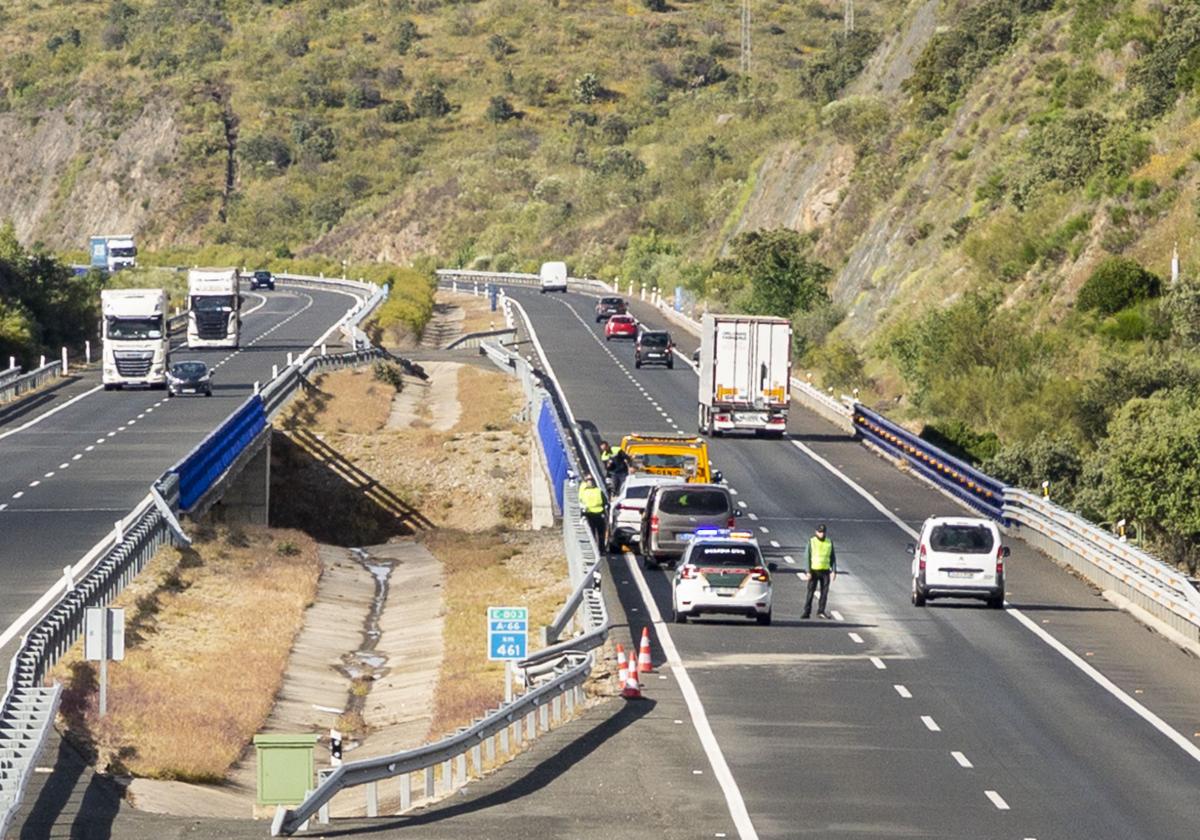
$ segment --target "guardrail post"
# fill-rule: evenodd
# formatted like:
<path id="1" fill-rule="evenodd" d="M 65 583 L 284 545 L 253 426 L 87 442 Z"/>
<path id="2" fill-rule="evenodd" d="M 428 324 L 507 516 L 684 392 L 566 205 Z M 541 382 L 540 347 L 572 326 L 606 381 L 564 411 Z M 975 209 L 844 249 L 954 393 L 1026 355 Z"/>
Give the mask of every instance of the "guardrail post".
<path id="1" fill-rule="evenodd" d="M 85 362 L 89 365 L 91 362 L 91 349 L 90 340 L 85 340 Z"/>
<path id="2" fill-rule="evenodd" d="M 61 348 L 61 371 L 64 376 L 68 373 L 68 352 L 65 346 Z"/>
<path id="3" fill-rule="evenodd" d="M 405 773 L 401 775 L 400 786 L 400 812 L 406 812 L 411 808 L 412 802 L 412 773 Z"/>
<path id="4" fill-rule="evenodd" d="M 489 763 L 494 764 L 496 760 L 496 736 L 487 738 L 485 753 L 486 758 Z"/>
<path id="5" fill-rule="evenodd" d="M 39 367 L 44 367 L 46 363 L 46 358 L 44 354 L 39 356 Z"/>
<path id="6" fill-rule="evenodd" d="M 272 379 L 278 378 L 278 365 L 272 365 Z"/>
<path id="7" fill-rule="evenodd" d="M 514 747 L 519 748 L 523 740 L 522 729 L 522 719 L 519 717 L 513 721 L 513 731 Z"/>
<path id="8" fill-rule="evenodd" d="M 442 792 L 447 793 L 451 792 L 453 788 L 452 781 L 452 761 L 448 759 L 442 763 Z"/>
<path id="9" fill-rule="evenodd" d="M 293 362 L 293 354 L 290 350 L 287 354 L 287 366 L 292 366 Z"/>
<path id="10" fill-rule="evenodd" d="M 499 734 L 500 742 L 500 750 L 503 755 L 508 756 L 510 753 L 509 726 L 505 726 Z"/>
<path id="11" fill-rule="evenodd" d="M 74 584 L 72 568 L 69 564 L 63 568 L 63 572 L 65 587 L 65 591 L 69 592 L 74 588 Z"/>
<path id="12" fill-rule="evenodd" d="M 480 744 L 475 744 L 471 750 L 471 762 L 477 775 L 481 777 L 483 775 L 482 760 L 482 748 Z"/>
<path id="13" fill-rule="evenodd" d="M 459 754 L 455 760 L 454 777 L 455 783 L 454 788 L 465 785 L 467 780 L 467 757 L 465 752 Z"/>
<path id="14" fill-rule="evenodd" d="M 473 285 L 473 290 L 472 294 L 477 297 L 479 294 L 479 288 L 478 283 L 476 280 Z"/>
<path id="15" fill-rule="evenodd" d="M 425 799 L 432 799 L 435 794 L 435 769 L 432 765 L 424 769 L 423 780 L 423 795 Z"/>
<path id="16" fill-rule="evenodd" d="M 114 522 L 114 531 L 115 543 L 119 544 L 124 538 L 123 528 L 121 519 Z"/>
<path id="17" fill-rule="evenodd" d="M 9 356 L 9 370 L 16 368 L 15 356 Z"/>
<path id="18" fill-rule="evenodd" d="M 549 714 L 549 709 L 545 704 L 539 706 L 539 725 L 543 734 L 550 729 Z"/>
<path id="19" fill-rule="evenodd" d="M 561 695 L 553 697 L 551 704 L 553 722 L 557 724 L 561 721 L 561 705 L 562 707 Z"/>
<path id="20" fill-rule="evenodd" d="M 321 349 L 320 353 L 322 357 L 323 356 L 327 355 L 327 347 L 326 343 L 323 342 L 321 345 Z"/>
<path id="21" fill-rule="evenodd" d="M 371 818 L 378 817 L 378 782 L 372 781 L 367 784 L 367 817 Z"/>
<path id="22" fill-rule="evenodd" d="M 253 384 L 253 394 L 258 395 L 260 392 L 260 384 L 257 379 Z"/>

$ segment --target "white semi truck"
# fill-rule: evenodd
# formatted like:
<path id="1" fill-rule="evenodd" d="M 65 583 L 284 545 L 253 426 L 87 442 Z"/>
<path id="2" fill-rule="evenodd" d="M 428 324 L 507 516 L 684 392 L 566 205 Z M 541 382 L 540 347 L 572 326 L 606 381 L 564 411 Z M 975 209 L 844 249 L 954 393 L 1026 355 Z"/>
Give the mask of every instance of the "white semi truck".
<path id="1" fill-rule="evenodd" d="M 790 394 L 792 329 L 788 319 L 768 316 L 705 314 L 702 320 L 699 356 L 698 425 L 701 435 L 719 435 L 727 431 L 750 430 L 763 435 L 781 436 L 786 428 Z"/>
<path id="2" fill-rule="evenodd" d="M 241 296 L 239 292 L 239 276 L 236 268 L 222 269 L 191 269 L 188 273 L 188 315 L 187 344 L 188 348 L 209 347 L 239 347 L 241 316 Z"/>
<path id="3" fill-rule="evenodd" d="M 169 353 L 167 295 L 164 289 L 103 289 L 101 293 L 102 323 L 102 382 L 105 390 L 119 389 L 127 385 L 165 387 Z"/>
<path id="4" fill-rule="evenodd" d="M 121 235 L 102 235 L 92 236 L 89 241 L 90 259 L 91 267 L 113 273 L 119 270 L 136 266 L 137 249 L 132 233 Z"/>

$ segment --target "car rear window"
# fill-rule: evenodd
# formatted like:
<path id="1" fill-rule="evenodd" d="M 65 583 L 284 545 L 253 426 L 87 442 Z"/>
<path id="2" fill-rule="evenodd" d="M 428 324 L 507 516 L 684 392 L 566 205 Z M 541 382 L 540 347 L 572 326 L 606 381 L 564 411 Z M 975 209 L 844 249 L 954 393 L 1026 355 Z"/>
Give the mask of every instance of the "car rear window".
<path id="1" fill-rule="evenodd" d="M 644 499 L 648 497 L 652 485 L 637 485 L 626 488 L 623 496 L 627 499 Z"/>
<path id="2" fill-rule="evenodd" d="M 669 336 L 665 333 L 652 333 L 648 332 L 641 335 L 640 343 L 644 346 L 658 348 L 666 347 L 669 342 Z"/>
<path id="3" fill-rule="evenodd" d="M 930 545 L 933 550 L 940 551 L 974 554 L 990 553 L 993 548 L 993 536 L 990 528 L 982 525 L 936 525 L 930 534 Z"/>
<path id="4" fill-rule="evenodd" d="M 622 299 L 609 297 L 610 298 L 602 298 L 600 302 L 604 305 L 620 305 L 623 303 Z"/>
<path id="5" fill-rule="evenodd" d="M 689 562 L 697 567 L 712 566 L 737 567 L 756 567 L 761 565 L 758 549 L 751 545 L 711 545 L 694 548 Z"/>
<path id="6" fill-rule="evenodd" d="M 729 498 L 720 490 L 697 490 L 682 489 L 662 492 L 659 507 L 662 512 L 670 514 L 717 516 L 725 514 L 730 509 Z"/>

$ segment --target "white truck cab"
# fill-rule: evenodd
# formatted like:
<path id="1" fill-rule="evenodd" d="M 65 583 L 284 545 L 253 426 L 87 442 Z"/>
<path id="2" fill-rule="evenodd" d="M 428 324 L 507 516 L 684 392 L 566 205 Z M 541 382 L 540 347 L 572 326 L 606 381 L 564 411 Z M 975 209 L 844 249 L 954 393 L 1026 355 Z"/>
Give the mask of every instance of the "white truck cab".
<path id="1" fill-rule="evenodd" d="M 187 344 L 188 348 L 207 347 L 239 347 L 241 315 L 241 297 L 239 291 L 238 271 L 233 268 L 217 269 L 191 269 L 188 273 L 188 317 Z"/>
<path id="2" fill-rule="evenodd" d="M 165 387 L 169 350 L 167 295 L 164 289 L 103 289 L 101 293 L 102 321 L 102 382 L 105 390 L 119 389 L 127 385 Z"/>
<path id="3" fill-rule="evenodd" d="M 564 293 L 568 290 L 567 283 L 567 267 L 565 262 L 546 262 L 541 265 L 539 274 L 542 294 L 548 291 L 559 291 Z"/>

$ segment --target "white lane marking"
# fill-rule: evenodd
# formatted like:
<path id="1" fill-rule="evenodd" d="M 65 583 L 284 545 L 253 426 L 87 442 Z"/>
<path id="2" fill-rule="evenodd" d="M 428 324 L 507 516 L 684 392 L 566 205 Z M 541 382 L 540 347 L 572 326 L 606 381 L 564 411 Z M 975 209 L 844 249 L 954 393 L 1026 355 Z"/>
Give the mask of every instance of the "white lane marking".
<path id="1" fill-rule="evenodd" d="M 737 503 L 738 506 L 743 509 L 747 507 L 747 503 L 745 501 L 739 500 Z"/>
<path id="2" fill-rule="evenodd" d="M 941 728 L 931 716 L 924 715 L 921 716 L 921 720 L 928 730 L 932 732 L 940 732 Z"/>
<path id="3" fill-rule="evenodd" d="M 0 503 L 0 511 L 2 511 L 7 508 L 8 504 L 6 503 Z"/>
<path id="4" fill-rule="evenodd" d="M 886 665 L 881 658 L 872 656 L 870 660 L 875 667 L 880 670 L 885 670 L 887 666 Z"/>
<path id="5" fill-rule="evenodd" d="M 753 521 L 757 521 L 759 517 L 756 514 L 752 512 L 748 514 L 748 518 Z"/>
<path id="6" fill-rule="evenodd" d="M 752 823 L 736 781 L 730 770 L 709 723 L 702 703 L 681 659 L 635 558 L 632 553 L 626 552 L 625 556 L 631 575 L 646 606 L 661 646 L 686 702 L 693 723 L 714 773 L 722 789 L 739 837 L 743 840 L 757 840 L 758 836 Z"/>
<path id="7" fill-rule="evenodd" d="M 985 794 L 988 798 L 998 810 L 1008 810 L 1011 808 L 1006 801 L 1001 797 L 999 793 L 993 790 L 986 790 Z"/>
<path id="8" fill-rule="evenodd" d="M 952 751 L 951 754 L 955 761 L 962 767 L 966 769 L 974 768 L 972 762 L 960 751 Z"/>
<path id="9" fill-rule="evenodd" d="M 128 421 L 127 426 L 131 426 L 136 424 L 136 419 L 132 419 Z"/>
<path id="10" fill-rule="evenodd" d="M 41 482 L 40 480 L 35 480 L 30 482 L 29 487 L 32 488 L 39 486 Z"/>
<path id="11" fill-rule="evenodd" d="M 765 526 L 760 526 L 760 529 L 761 533 L 765 534 L 769 533 L 769 529 Z"/>
<path id="12" fill-rule="evenodd" d="M 832 610 L 830 614 L 832 615 L 835 620 L 839 621 L 844 621 L 844 617 L 840 612 L 836 610 Z"/>
<path id="13" fill-rule="evenodd" d="M 44 474 L 44 478 L 50 478 L 54 476 L 55 472 L 54 471 L 50 471 Z"/>
<path id="14" fill-rule="evenodd" d="M 1200 762 L 1200 747 L 1193 743 L 1151 711 L 1133 698 L 1035 622 L 1014 607 L 1006 606 L 1004 611 L 1014 618 L 1132 711 L 1175 744 L 1196 761 Z M 913 539 L 919 539 L 919 534 L 858 484 L 841 472 L 828 461 L 799 441 L 792 440 L 793 445 L 846 484 Z"/>
<path id="15" fill-rule="evenodd" d="M 730 487 L 729 490 L 730 494 L 734 496 L 738 496 L 738 491 L 734 488 Z"/>
<path id="16" fill-rule="evenodd" d="M 775 540 L 771 540 L 770 543 L 771 547 L 776 548 L 780 548 L 781 546 L 779 542 Z"/>
<path id="17" fill-rule="evenodd" d="M 98 438 L 96 441 L 97 444 L 101 444 L 105 442 L 105 438 L 101 437 L 103 438 Z"/>
<path id="18" fill-rule="evenodd" d="M 22 497 L 24 495 L 24 491 L 18 491 L 13 494 L 12 498 L 14 499 L 18 499 Z"/>
<path id="19" fill-rule="evenodd" d="M 1200 747 L 1190 742 L 1180 733 L 1116 685 L 1082 658 L 1017 609 L 1009 607 L 1005 611 L 1011 615 L 1128 708 L 1181 748 L 1195 760 L 1200 761 Z"/>
<path id="20" fill-rule="evenodd" d="M 912 694 L 904 685 L 897 684 L 892 686 L 902 699 L 912 699 Z"/>
<path id="21" fill-rule="evenodd" d="M 95 393 L 103 388 L 103 385 L 98 385 L 93 388 L 80 394 L 57 407 L 48 411 L 43 414 L 33 418 L 20 426 L 0 434 L 0 440 L 36 425 L 76 402 Z"/>
<path id="22" fill-rule="evenodd" d="M 65 469 L 69 467 L 70 466 L 69 462 L 64 462 L 59 465 L 59 469 Z"/>
<path id="23" fill-rule="evenodd" d="M 863 644 L 863 638 L 859 634 L 852 632 L 848 633 L 848 635 L 853 642 L 857 644 Z"/>
<path id="24" fill-rule="evenodd" d="M 90 452 L 94 450 L 95 446 L 96 445 L 89 445 L 85 448 L 85 452 Z M 81 458 L 83 455 L 77 454 L 74 458 Z M 101 442 L 103 441 L 98 441 Z"/>
<path id="25" fill-rule="evenodd" d="M 788 563 L 794 565 L 795 561 L 793 557 L 789 555 L 785 555 L 783 559 Z"/>

